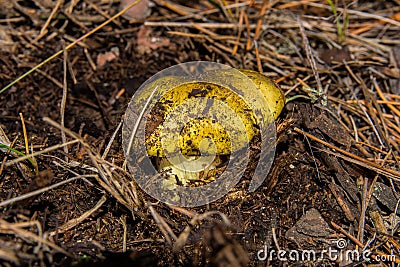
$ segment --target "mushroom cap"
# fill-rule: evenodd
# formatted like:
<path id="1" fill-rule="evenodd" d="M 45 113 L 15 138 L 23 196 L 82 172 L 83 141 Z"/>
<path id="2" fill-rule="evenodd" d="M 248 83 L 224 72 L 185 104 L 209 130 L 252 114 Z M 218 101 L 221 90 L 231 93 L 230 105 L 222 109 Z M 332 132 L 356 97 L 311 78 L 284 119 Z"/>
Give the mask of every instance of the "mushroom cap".
<path id="1" fill-rule="evenodd" d="M 261 127 L 274 121 L 279 115 L 285 105 L 285 97 L 281 90 L 271 79 L 255 71 L 230 69 L 228 70 L 217 70 L 210 73 L 205 78 L 198 80 L 188 80 L 181 76 L 170 76 L 162 77 L 146 85 L 149 89 L 143 91 L 152 92 L 156 88 L 160 97 L 150 112 L 146 122 L 145 141 L 148 155 L 158 157 L 180 153 L 185 156 L 216 155 L 227 155 L 246 147 L 254 136 L 258 135 Z M 146 94 L 137 101 L 142 101 L 150 96 Z M 222 80 L 220 84 L 215 83 L 218 77 Z"/>

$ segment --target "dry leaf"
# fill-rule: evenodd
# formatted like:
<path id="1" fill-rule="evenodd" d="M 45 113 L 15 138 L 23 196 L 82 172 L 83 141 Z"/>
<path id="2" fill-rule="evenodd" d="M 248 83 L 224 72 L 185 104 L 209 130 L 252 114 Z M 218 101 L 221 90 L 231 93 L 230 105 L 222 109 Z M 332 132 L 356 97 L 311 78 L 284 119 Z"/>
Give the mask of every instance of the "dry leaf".
<path id="1" fill-rule="evenodd" d="M 146 26 L 142 25 L 138 33 L 137 38 L 137 49 L 140 54 L 150 53 L 151 51 L 156 49 L 160 47 L 167 46 L 170 44 L 170 40 L 167 38 L 156 37 L 152 37 L 150 36 L 151 32 L 151 29 L 147 28 Z"/>
<path id="2" fill-rule="evenodd" d="M 125 19 L 132 20 L 140 20 L 145 18 L 149 16 L 151 12 L 151 10 L 149 6 L 149 0 L 142 0 L 137 4 L 132 7 L 126 12 L 122 15 Z M 121 0 L 120 6 L 120 10 L 124 9 L 125 8 L 137 0 Z"/>
<path id="3" fill-rule="evenodd" d="M 99 68 L 103 67 L 106 63 L 111 61 L 115 59 L 119 56 L 119 49 L 116 47 L 115 47 L 111 49 L 111 51 L 100 54 L 97 57 L 96 64 L 97 62 L 97 67 Z"/>

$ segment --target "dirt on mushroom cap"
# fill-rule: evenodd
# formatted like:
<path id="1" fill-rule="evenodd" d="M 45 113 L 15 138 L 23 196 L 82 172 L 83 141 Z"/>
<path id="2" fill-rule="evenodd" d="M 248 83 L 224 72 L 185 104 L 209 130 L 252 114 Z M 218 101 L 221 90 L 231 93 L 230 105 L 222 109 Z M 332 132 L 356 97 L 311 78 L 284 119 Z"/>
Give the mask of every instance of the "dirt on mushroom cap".
<path id="1" fill-rule="evenodd" d="M 252 88 L 246 88 L 245 83 L 243 88 L 229 88 L 216 84 L 204 82 L 184 82 L 178 86 L 180 77 L 164 77 L 147 85 L 151 87 L 160 86 L 160 90 L 165 92 L 154 107 L 152 118 L 158 118 L 156 123 L 148 123 L 149 127 L 146 128 L 146 143 L 148 155 L 161 157 L 168 153 L 176 153 L 180 151 L 183 155 L 190 156 L 204 154 L 210 154 L 225 155 L 244 147 L 259 131 L 260 120 L 249 105 L 258 105 L 254 103 L 247 103 L 243 98 L 244 94 L 257 95 L 257 92 L 251 92 Z M 239 70 L 245 74 L 261 92 L 266 101 L 267 107 L 263 107 L 265 112 L 273 115 L 266 115 L 268 121 L 277 118 L 282 110 L 285 103 L 285 98 L 281 90 L 272 80 L 260 73 L 248 70 Z M 172 128 L 165 127 L 163 122 L 171 112 L 178 108 L 189 99 L 193 99 L 204 102 L 193 109 L 174 113 L 176 117 L 172 118 L 175 122 Z M 225 103 L 234 113 L 219 116 L 222 120 L 208 119 L 210 110 L 204 110 L 205 105 L 209 109 L 214 105 L 219 105 L 221 101 Z M 234 80 L 233 84 L 240 85 L 244 75 L 237 75 L 238 71 L 220 70 L 215 74 L 223 76 L 227 79 Z M 175 134 L 179 133 L 178 142 L 162 142 L 162 138 L 169 134 Z M 204 139 L 213 140 L 204 145 Z M 240 130 L 244 124 L 246 134 Z M 187 122 L 184 127 L 181 122 Z M 162 112 L 162 116 L 155 115 Z M 252 96 L 255 102 L 256 97 Z M 220 124 L 224 121 L 228 123 Z"/>

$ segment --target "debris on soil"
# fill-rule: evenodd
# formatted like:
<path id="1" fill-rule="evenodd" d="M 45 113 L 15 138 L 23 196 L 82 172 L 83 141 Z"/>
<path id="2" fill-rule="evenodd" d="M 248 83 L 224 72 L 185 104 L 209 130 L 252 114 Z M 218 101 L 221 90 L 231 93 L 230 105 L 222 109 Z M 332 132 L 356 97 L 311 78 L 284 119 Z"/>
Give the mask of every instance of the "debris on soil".
<path id="1" fill-rule="evenodd" d="M 156 37 L 151 37 L 152 29 L 142 25 L 137 35 L 137 44 L 136 48 L 140 55 L 141 54 L 147 54 L 151 53 L 152 50 L 155 50 L 161 47 L 166 47 L 170 44 L 170 40 L 168 38 Z"/>
<path id="2" fill-rule="evenodd" d="M 0 26 L 0 50 L 10 53 L 14 51 L 16 47 L 16 46 L 13 40 L 9 34 L 7 32 L 5 27 Z"/>
<path id="3" fill-rule="evenodd" d="M 307 126 L 312 129 L 318 128 L 321 132 L 334 141 L 342 145 L 347 149 L 349 149 L 352 142 L 353 141 L 351 137 L 348 132 L 346 132 L 340 124 L 336 122 L 334 122 L 330 119 L 323 113 L 320 114 Z"/>
<path id="4" fill-rule="evenodd" d="M 323 51 L 320 56 L 322 60 L 330 64 L 334 63 L 335 62 L 340 62 L 347 61 L 351 60 L 351 56 L 349 50 L 347 46 L 343 46 L 342 48 L 338 48 L 334 47 L 328 50 Z"/>
<path id="5" fill-rule="evenodd" d="M 99 54 L 97 57 L 96 63 L 98 68 L 101 68 L 105 66 L 107 62 L 110 62 L 119 57 L 119 49 L 118 47 L 115 47 L 111 48 L 111 51 Z"/>
<path id="6" fill-rule="evenodd" d="M 392 188 L 380 182 L 377 182 L 374 187 L 373 190 L 373 195 L 377 200 L 377 201 L 383 205 L 390 211 L 396 211 L 397 214 L 400 215 L 400 212 L 397 207 L 399 200 L 399 198 L 394 195 Z"/>
<path id="7" fill-rule="evenodd" d="M 150 1 L 148 0 L 142 0 L 129 9 L 122 15 L 125 19 L 132 20 L 140 20 L 144 19 L 150 15 L 151 14 Z M 120 6 L 120 10 L 122 10 L 133 4 L 135 2 L 137 2 L 137 0 L 121 0 Z"/>
<path id="8" fill-rule="evenodd" d="M 0 265 L 61 266 L 108 265 L 118 259 L 127 264 L 169 266 L 222 266 L 259 265 L 283 266 L 287 264 L 275 256 L 265 263 L 256 256 L 265 246 L 297 251 L 309 245 L 318 252 L 340 240 L 351 249 L 370 250 L 371 258 L 341 261 L 366 266 L 390 266 L 400 262 L 399 209 L 400 161 L 400 40 L 400 1 L 319 1 L 171 0 L 141 1 L 130 10 L 136 13 L 104 23 L 134 1 L 77 0 L 15 1 L 0 0 L 0 253 Z M 159 71 L 176 64 L 190 61 L 212 61 L 239 68 L 261 71 L 279 83 L 289 101 L 276 123 L 278 135 L 274 163 L 264 184 L 253 193 L 247 192 L 249 181 L 246 176 L 223 198 L 204 206 L 193 208 L 181 208 L 158 202 L 144 193 L 124 166 L 125 159 L 121 139 L 123 115 L 132 96 L 142 83 Z M 315 265 L 322 262 L 289 262 L 295 265 Z M 61 107 L 65 108 L 63 126 L 61 126 Z M 328 259 L 323 263 L 334 265 L 339 263 Z M 66 58 L 59 55 L 68 50 Z"/>
<path id="9" fill-rule="evenodd" d="M 286 232 L 285 237 L 294 242 L 301 248 L 305 249 L 318 248 L 326 248 L 330 245 L 332 245 L 332 241 L 338 240 L 338 236 L 334 236 L 334 231 L 322 217 L 316 208 L 312 208 L 305 213 L 296 223 L 295 225 Z"/>

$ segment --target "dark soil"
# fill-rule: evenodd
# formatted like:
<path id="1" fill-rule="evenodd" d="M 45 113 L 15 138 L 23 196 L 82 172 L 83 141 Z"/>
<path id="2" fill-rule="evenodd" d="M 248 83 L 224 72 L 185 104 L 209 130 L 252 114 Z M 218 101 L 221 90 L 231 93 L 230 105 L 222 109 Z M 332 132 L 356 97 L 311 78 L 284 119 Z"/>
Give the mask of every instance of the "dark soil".
<path id="1" fill-rule="evenodd" d="M 78 138 L 80 142 L 35 156 L 37 171 L 29 161 L 10 163 L 19 155 L 0 147 L 0 265 L 47 266 L 166 266 L 265 266 L 268 262 L 257 259 L 257 252 L 266 246 L 270 249 L 312 249 L 319 251 L 335 246 L 335 242 L 343 238 L 348 241 L 348 249 L 357 249 L 367 244 L 374 255 L 395 255 L 399 261 L 399 234 L 396 222 L 400 165 L 399 160 L 400 121 L 398 112 L 400 75 L 399 22 L 400 3 L 396 1 L 338 1 L 336 17 L 327 3 L 282 1 L 269 1 L 266 7 L 258 0 L 252 7 L 227 9 L 221 6 L 245 1 L 154 1 L 150 17 L 138 22 L 119 18 L 67 51 L 67 95 L 65 110 L 65 127 L 77 135 L 66 134 L 68 142 Z M 224 198 L 201 207 L 184 209 L 158 202 L 136 187 L 133 177 L 121 168 L 125 160 L 122 145 L 122 134 L 119 128 L 105 159 L 101 157 L 123 117 L 128 104 L 136 89 L 155 73 L 175 64 L 200 60 L 219 62 L 238 68 L 258 70 L 258 59 L 264 73 L 278 82 L 288 98 L 297 95 L 312 96 L 308 99 L 298 98 L 288 103 L 277 121 L 277 143 L 274 163 L 263 185 L 252 193 L 246 192 L 250 179 L 244 179 Z M 105 21 L 104 15 L 114 16 L 120 7 L 117 1 L 78 1 L 71 11 L 72 1 L 64 1 L 54 15 L 43 37 L 35 41 L 58 1 L 0 1 L 0 89 L 4 87 L 21 75 Z M 60 124 L 63 89 L 64 62 L 62 54 L 0 94 L 0 126 L 11 143 L 5 144 L 26 154 L 22 116 L 24 120 L 30 151 L 36 152 L 62 143 L 61 130 L 42 118 L 47 117 Z M 82 175 L 86 176 L 28 198 L 3 205 L 3 201 Z M 317 261 L 288 261 L 293 265 L 344 265 L 352 262 L 325 258 Z M 100 65 L 98 57 L 117 48 L 119 52 L 113 60 Z M 145 22 L 181 22 L 181 26 L 143 26 Z M 350 154 L 345 154 L 305 135 L 302 131 Z M 303 87 L 318 88 L 320 82 L 325 93 L 309 93 Z M 275 254 L 269 261 L 271 266 L 285 265 Z M 81 221 L 71 221 L 92 210 L 99 202 L 99 207 Z M 376 257 L 370 261 L 352 261 L 354 265 L 379 263 Z M 192 14 L 214 9 L 212 13 L 197 18 Z M 301 21 L 308 40 L 303 40 L 297 17 Z M 237 42 L 238 30 L 228 24 L 238 25 L 241 20 L 241 37 Z M 338 31 L 338 25 L 349 23 L 342 36 Z M 255 35 L 258 21 L 262 22 L 260 33 Z M 0 130 L 0 144 L 7 142 Z M 246 19 L 251 27 L 248 34 L 245 24 Z M 310 64 L 310 50 L 315 62 Z M 236 42 L 239 50 L 232 54 Z M 198 23 L 188 27 L 187 22 Z M 214 23 L 213 27 L 201 23 Z"/>

